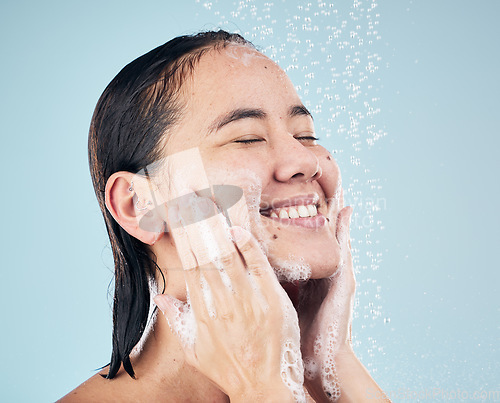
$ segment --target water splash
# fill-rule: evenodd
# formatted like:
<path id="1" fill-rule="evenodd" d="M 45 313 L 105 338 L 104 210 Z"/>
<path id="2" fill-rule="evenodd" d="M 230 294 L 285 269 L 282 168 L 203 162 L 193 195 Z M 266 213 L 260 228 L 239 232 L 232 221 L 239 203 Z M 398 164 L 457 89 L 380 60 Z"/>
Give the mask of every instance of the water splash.
<path id="1" fill-rule="evenodd" d="M 305 105 L 314 115 L 316 129 L 322 144 L 333 153 L 342 171 L 345 203 L 354 207 L 351 228 L 351 240 L 353 256 L 358 281 L 353 324 L 353 345 L 364 364 L 371 370 L 377 354 L 383 354 L 383 349 L 371 335 L 376 327 L 389 323 L 384 317 L 381 301 L 381 286 L 377 284 L 376 273 L 382 262 L 382 254 L 378 240 L 384 227 L 379 215 L 386 207 L 380 179 L 373 176 L 367 164 L 377 145 L 387 134 L 382 120 L 379 93 L 381 85 L 378 75 L 382 59 L 377 46 L 381 39 L 379 31 L 380 17 L 377 0 L 353 0 L 349 2 L 311 1 L 299 4 L 275 1 L 237 0 L 232 1 L 214 0 L 209 1 L 195 0 L 200 6 L 212 11 L 217 21 L 216 27 L 239 33 L 259 46 L 261 51 L 280 65 L 289 75 Z"/>

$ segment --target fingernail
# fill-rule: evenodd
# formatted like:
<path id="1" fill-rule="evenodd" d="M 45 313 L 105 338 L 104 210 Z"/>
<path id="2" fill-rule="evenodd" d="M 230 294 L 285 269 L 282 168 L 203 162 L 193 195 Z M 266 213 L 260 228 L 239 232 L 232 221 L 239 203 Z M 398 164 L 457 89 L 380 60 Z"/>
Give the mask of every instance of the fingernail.
<path id="1" fill-rule="evenodd" d="M 157 294 L 153 299 L 155 303 L 158 307 L 163 313 L 171 311 L 172 309 L 176 310 L 180 310 L 183 303 L 175 298 L 167 294 Z"/>
<path id="2" fill-rule="evenodd" d="M 162 294 L 159 294 L 153 298 L 154 302 L 163 313 L 164 313 L 167 308 L 167 303 L 164 297 L 166 296 Z"/>

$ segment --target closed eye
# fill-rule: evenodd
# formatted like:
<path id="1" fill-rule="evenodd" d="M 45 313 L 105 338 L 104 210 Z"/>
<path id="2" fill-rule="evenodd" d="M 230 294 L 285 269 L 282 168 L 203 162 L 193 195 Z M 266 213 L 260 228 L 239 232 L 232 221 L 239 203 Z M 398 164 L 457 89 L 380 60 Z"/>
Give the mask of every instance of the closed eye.
<path id="1" fill-rule="evenodd" d="M 319 138 L 314 136 L 308 135 L 310 136 L 299 136 L 295 137 L 297 140 L 302 141 L 314 141 L 314 142 L 319 140 Z"/>
<path id="2" fill-rule="evenodd" d="M 233 142 L 238 143 L 248 144 L 252 143 L 264 141 L 263 139 L 245 139 L 241 140 L 236 140 Z"/>

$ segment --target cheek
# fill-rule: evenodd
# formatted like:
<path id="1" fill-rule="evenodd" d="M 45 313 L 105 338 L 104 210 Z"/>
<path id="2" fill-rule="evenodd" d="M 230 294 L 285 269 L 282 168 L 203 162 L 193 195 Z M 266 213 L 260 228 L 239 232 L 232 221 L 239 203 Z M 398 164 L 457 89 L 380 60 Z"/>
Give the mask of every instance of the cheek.
<path id="1" fill-rule="evenodd" d="M 318 179 L 318 183 L 320 184 L 324 191 L 327 199 L 336 199 L 340 196 L 341 184 L 341 176 L 339 167 L 337 163 L 331 154 L 325 148 L 320 146 L 316 153 L 316 157 L 318 158 L 322 173 L 322 176 Z"/>
<path id="2" fill-rule="evenodd" d="M 257 167 L 247 164 L 226 163 L 219 160 L 217 164 L 205 164 L 205 168 L 209 182 L 213 190 L 216 194 L 217 204 L 223 208 L 232 225 L 238 225 L 249 230 L 260 222 L 260 207 L 263 184 L 263 176 Z"/>
<path id="3" fill-rule="evenodd" d="M 327 174 L 331 176 L 335 175 L 336 176 L 340 176 L 340 170 L 338 165 L 332 154 L 325 148 L 321 146 L 319 146 L 315 153 L 315 154 L 318 159 L 323 172 L 323 174 Z"/>

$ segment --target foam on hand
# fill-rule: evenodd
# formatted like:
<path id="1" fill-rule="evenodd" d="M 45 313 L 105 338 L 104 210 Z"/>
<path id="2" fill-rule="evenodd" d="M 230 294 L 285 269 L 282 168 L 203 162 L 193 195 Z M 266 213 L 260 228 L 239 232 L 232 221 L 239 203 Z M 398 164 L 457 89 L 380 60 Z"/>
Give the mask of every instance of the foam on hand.
<path id="1" fill-rule="evenodd" d="M 304 383 L 304 369 L 300 347 L 300 331 L 297 314 L 288 296 L 279 283 L 277 286 L 280 297 L 284 315 L 283 322 L 283 333 L 285 336 L 281 351 L 281 356 L 280 369 L 281 377 L 284 383 L 292 393 L 296 402 L 306 402 L 306 400 L 303 383 Z"/>
<path id="2" fill-rule="evenodd" d="M 182 345 L 187 346 L 191 346 L 195 343 L 197 332 L 196 322 L 195 317 L 190 305 L 189 290 L 187 296 L 187 302 L 185 303 L 171 297 L 171 304 L 174 310 L 175 314 L 172 320 L 169 320 L 165 314 L 166 319 L 171 331 L 177 335 Z"/>
<path id="3" fill-rule="evenodd" d="M 320 374 L 322 380 L 323 390 L 331 402 L 332 401 L 337 401 L 341 394 L 339 379 L 336 372 L 336 367 L 334 357 L 335 347 L 337 343 L 336 337 L 338 326 L 338 324 L 334 323 L 328 327 L 327 338 L 325 342 L 325 346 L 321 346 L 321 342 L 318 346 L 320 350 L 324 348 L 325 352 L 323 354 L 327 357 L 322 366 Z"/>

